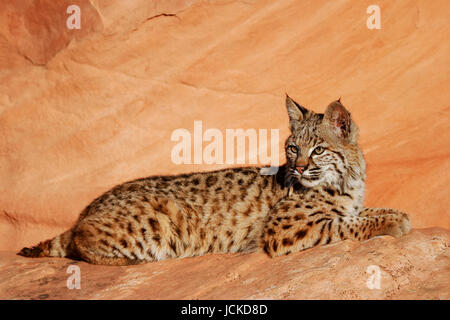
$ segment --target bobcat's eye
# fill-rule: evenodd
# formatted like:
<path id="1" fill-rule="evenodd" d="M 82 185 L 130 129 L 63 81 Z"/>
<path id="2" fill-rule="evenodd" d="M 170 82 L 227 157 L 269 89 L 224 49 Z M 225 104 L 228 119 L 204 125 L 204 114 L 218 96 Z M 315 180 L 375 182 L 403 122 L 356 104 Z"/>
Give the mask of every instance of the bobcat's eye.
<path id="1" fill-rule="evenodd" d="M 294 153 L 298 153 L 298 148 L 296 146 L 292 145 L 290 146 L 288 146 L 288 150 Z"/>
<path id="2" fill-rule="evenodd" d="M 325 148 L 324 148 L 320 146 L 319 146 L 315 148 L 313 152 L 314 154 L 318 155 L 324 152 Z"/>

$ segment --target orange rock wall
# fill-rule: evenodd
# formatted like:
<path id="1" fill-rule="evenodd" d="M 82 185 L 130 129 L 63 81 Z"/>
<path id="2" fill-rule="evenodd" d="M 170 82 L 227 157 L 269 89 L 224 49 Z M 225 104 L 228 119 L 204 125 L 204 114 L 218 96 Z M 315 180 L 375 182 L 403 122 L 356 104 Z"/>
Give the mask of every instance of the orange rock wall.
<path id="1" fill-rule="evenodd" d="M 116 184 L 143 176 L 217 169 L 227 165 L 176 165 L 171 160 L 171 150 L 176 143 L 170 140 L 173 130 L 181 127 L 192 131 L 194 120 L 203 120 L 203 128 L 231 128 L 280 129 L 280 147 L 288 134 L 284 97 L 285 91 L 298 101 L 318 112 L 322 112 L 327 104 L 341 96 L 360 129 L 360 142 L 365 152 L 368 170 L 366 206 L 395 207 L 411 214 L 413 228 L 438 226 L 450 229 L 449 202 L 449 150 L 450 78 L 449 1 L 380 1 L 382 30 L 369 30 L 366 25 L 368 1 L 204 1 L 113 1 L 107 0 L 69 1 L 82 9 L 82 30 L 68 30 L 65 25 L 67 1 L 40 1 L 26 2 L 10 0 L 0 2 L 0 250 L 13 251 L 55 235 L 71 226 L 80 212 L 92 199 Z"/>

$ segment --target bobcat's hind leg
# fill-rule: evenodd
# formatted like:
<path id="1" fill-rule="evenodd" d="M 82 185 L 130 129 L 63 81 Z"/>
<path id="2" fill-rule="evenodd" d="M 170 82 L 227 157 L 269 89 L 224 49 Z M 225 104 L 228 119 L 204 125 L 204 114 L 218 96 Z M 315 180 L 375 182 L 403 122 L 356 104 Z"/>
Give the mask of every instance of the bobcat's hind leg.
<path id="1" fill-rule="evenodd" d="M 91 264 L 104 265 L 119 266 L 139 264 L 148 262 L 148 261 L 127 257 L 120 248 L 116 248 L 104 238 L 104 236 L 94 224 L 89 223 L 84 221 L 80 222 L 75 231 L 71 245 L 71 252 L 73 252 L 73 256 L 71 258 L 83 260 Z"/>

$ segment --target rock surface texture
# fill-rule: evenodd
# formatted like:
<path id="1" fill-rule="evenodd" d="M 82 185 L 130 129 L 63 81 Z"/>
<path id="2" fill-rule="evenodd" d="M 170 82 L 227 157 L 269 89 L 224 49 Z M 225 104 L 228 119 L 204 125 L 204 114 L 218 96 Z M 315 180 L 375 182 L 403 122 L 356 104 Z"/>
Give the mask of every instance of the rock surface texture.
<path id="1" fill-rule="evenodd" d="M 306 251 L 272 259 L 262 253 L 222 255 L 213 255 L 123 267 L 110 267 L 90 265 L 83 262 L 76 263 L 67 259 L 25 259 L 9 253 L 0 253 L 0 297 L 10 299 L 292 299 L 450 299 L 450 231 L 438 228 L 415 230 L 399 240 L 389 237 L 376 238 L 363 243 L 353 242 L 349 240 L 333 245 L 314 248 Z M 67 289 L 67 280 L 72 275 L 66 272 L 71 264 L 80 267 L 80 289 Z"/>
<path id="2" fill-rule="evenodd" d="M 381 14 L 381 30 L 369 30 L 366 24 L 368 3 L 348 0 L 307 2 L 288 0 L 207 1 L 195 0 L 148 1 L 72 0 L 14 1 L 0 1 L 0 252 L 0 298 L 363 298 L 449 298 L 449 208 L 450 77 L 449 6 L 447 0 L 377 1 Z M 414 230 L 403 239 L 379 238 L 363 243 L 345 242 L 271 260 L 260 253 L 245 255 L 216 255 L 121 268 L 91 266 L 80 262 L 82 273 L 82 290 L 69 290 L 65 288 L 66 268 L 74 262 L 64 259 L 31 260 L 13 255 L 17 250 L 54 236 L 68 229 L 75 221 L 80 211 L 93 199 L 116 184 L 139 177 L 223 168 L 228 164 L 175 164 L 171 159 L 171 134 L 177 127 L 193 131 L 194 121 L 202 120 L 203 129 L 216 128 L 224 133 L 227 128 L 280 129 L 280 153 L 282 163 L 284 139 L 289 135 L 284 100 L 285 92 L 314 111 L 322 112 L 329 102 L 340 97 L 359 127 L 361 144 L 367 160 L 367 206 L 396 208 L 409 213 Z M 66 28 L 67 6 L 77 4 L 81 11 L 81 30 Z M 381 289 L 369 290 L 366 285 L 368 265 L 378 265 L 381 271 Z"/>

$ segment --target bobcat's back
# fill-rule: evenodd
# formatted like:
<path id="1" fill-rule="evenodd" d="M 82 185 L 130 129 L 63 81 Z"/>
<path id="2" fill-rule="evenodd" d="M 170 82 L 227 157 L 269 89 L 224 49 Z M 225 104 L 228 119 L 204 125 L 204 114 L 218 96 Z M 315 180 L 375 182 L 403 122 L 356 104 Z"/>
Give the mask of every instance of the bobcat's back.
<path id="1" fill-rule="evenodd" d="M 260 168 L 235 168 L 216 171 L 168 176 L 158 176 L 131 181 L 117 186 L 96 199 L 82 212 L 76 225 L 72 228 L 64 246 L 58 245 L 61 240 L 57 237 L 38 245 L 32 249 L 24 248 L 21 254 L 29 256 L 66 256 L 86 260 L 92 263 L 105 264 L 123 264 L 136 263 L 221 252 L 246 252 L 255 250 L 258 246 L 267 216 L 271 208 L 284 195 L 282 182 L 279 177 L 260 175 Z"/>

